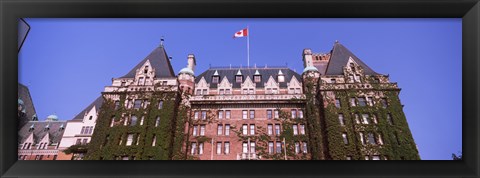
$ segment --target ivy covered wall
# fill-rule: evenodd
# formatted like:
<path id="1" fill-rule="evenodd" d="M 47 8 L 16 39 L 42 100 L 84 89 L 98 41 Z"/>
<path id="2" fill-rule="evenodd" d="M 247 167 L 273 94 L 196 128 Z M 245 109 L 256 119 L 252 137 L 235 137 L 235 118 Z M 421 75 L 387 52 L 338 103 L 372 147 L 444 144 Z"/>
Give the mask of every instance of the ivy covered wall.
<path id="1" fill-rule="evenodd" d="M 90 160 L 115 160 L 126 156 L 130 160 L 164 160 L 171 159 L 173 154 L 174 140 L 174 136 L 177 128 L 176 121 L 178 110 L 179 101 L 177 92 L 173 91 L 156 91 L 154 92 L 145 92 L 127 93 L 113 93 L 120 96 L 120 102 L 116 109 L 114 101 L 107 99 L 101 107 L 94 132 L 85 159 Z M 142 106 L 137 109 L 132 108 L 126 109 L 125 102 L 134 98 L 143 99 Z M 126 146 L 128 134 L 133 134 L 133 140 L 130 146 Z M 125 126 L 125 119 L 130 119 L 132 116 L 136 116 L 137 120 L 135 125 L 131 125 L 131 120 L 128 120 Z M 145 103 L 149 103 L 145 108 L 143 105 Z M 162 107 L 158 106 L 162 100 Z M 111 128 L 113 118 L 114 122 Z M 160 118 L 157 124 L 157 118 Z M 104 93 L 104 95 L 111 93 Z"/>

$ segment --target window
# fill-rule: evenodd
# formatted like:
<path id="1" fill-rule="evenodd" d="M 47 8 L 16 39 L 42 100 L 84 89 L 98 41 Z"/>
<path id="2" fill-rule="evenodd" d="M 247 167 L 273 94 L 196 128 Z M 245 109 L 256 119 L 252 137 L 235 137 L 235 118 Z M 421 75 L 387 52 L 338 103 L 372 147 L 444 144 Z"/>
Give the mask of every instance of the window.
<path id="1" fill-rule="evenodd" d="M 81 139 L 77 139 L 76 141 L 76 145 L 81 145 Z"/>
<path id="2" fill-rule="evenodd" d="M 352 76 L 350 73 L 349 77 L 349 81 L 352 83 L 354 80 L 353 74 Z"/>
<path id="3" fill-rule="evenodd" d="M 365 124 L 369 124 L 369 115 L 367 114 L 362 114 L 362 123 Z"/>
<path id="4" fill-rule="evenodd" d="M 219 93 L 220 95 L 224 95 L 224 89 L 219 89 Z"/>
<path id="5" fill-rule="evenodd" d="M 81 130 L 81 133 L 79 134 L 85 134 L 85 126 L 83 126 Z"/>
<path id="6" fill-rule="evenodd" d="M 144 85 L 144 78 L 142 77 L 140 77 L 138 81 L 138 85 Z"/>
<path id="7" fill-rule="evenodd" d="M 229 136 L 230 129 L 230 125 L 228 124 L 226 124 L 225 127 L 225 135 L 228 136 Z"/>
<path id="8" fill-rule="evenodd" d="M 225 141 L 224 146 L 225 144 L 224 151 L 225 154 L 229 154 L 230 150 L 230 146 L 229 142 L 226 142 Z"/>
<path id="9" fill-rule="evenodd" d="M 201 112 L 202 116 L 202 120 L 205 120 L 206 118 L 206 111 L 203 111 Z"/>
<path id="10" fill-rule="evenodd" d="M 346 156 L 346 160 L 352 160 L 352 156 Z"/>
<path id="11" fill-rule="evenodd" d="M 279 75 L 278 78 L 278 82 L 284 82 L 285 80 L 285 76 L 281 75 Z"/>
<path id="12" fill-rule="evenodd" d="M 301 119 L 303 119 L 303 110 L 298 110 L 298 111 L 299 116 L 297 116 Z"/>
<path id="13" fill-rule="evenodd" d="M 348 142 L 347 134 L 346 133 L 342 133 L 342 136 L 344 144 L 346 145 L 350 142 Z"/>
<path id="14" fill-rule="evenodd" d="M 350 98 L 350 106 L 356 106 L 356 102 L 355 98 Z"/>
<path id="15" fill-rule="evenodd" d="M 279 110 L 275 110 L 274 113 L 274 118 L 278 119 L 279 117 Z"/>
<path id="16" fill-rule="evenodd" d="M 378 122 L 376 116 L 376 114 L 372 114 L 372 118 L 371 118 L 373 122 L 373 123 L 377 124 Z"/>
<path id="17" fill-rule="evenodd" d="M 197 95 L 201 95 L 201 89 L 197 89 L 195 94 Z"/>
<path id="18" fill-rule="evenodd" d="M 217 142 L 216 145 L 216 151 L 217 155 L 220 155 L 221 153 L 222 147 L 221 149 L 222 143 L 223 142 Z"/>
<path id="19" fill-rule="evenodd" d="M 250 135 L 255 135 L 255 126 L 256 125 L 252 124 L 250 126 Z"/>
<path id="20" fill-rule="evenodd" d="M 237 83 L 241 83 L 243 78 L 242 78 L 241 74 L 240 76 L 236 76 L 236 81 Z"/>
<path id="21" fill-rule="evenodd" d="M 336 79 L 331 79 L 331 83 L 336 83 Z"/>
<path id="22" fill-rule="evenodd" d="M 260 82 L 261 82 L 261 76 L 259 75 L 255 75 L 254 78 L 254 82 L 257 82 L 255 83 Z"/>
<path id="23" fill-rule="evenodd" d="M 156 146 L 156 135 L 154 135 L 152 143 L 152 146 Z"/>
<path id="24" fill-rule="evenodd" d="M 192 145 L 191 150 L 191 154 L 194 155 L 196 154 L 197 144 L 194 142 L 192 142 L 191 145 Z"/>
<path id="25" fill-rule="evenodd" d="M 38 155 L 36 155 L 35 160 L 40 160 L 40 156 Z"/>
<path id="26" fill-rule="evenodd" d="M 140 134 L 137 134 L 136 137 L 137 137 L 136 141 L 136 145 L 139 145 L 140 141 Z"/>
<path id="27" fill-rule="evenodd" d="M 140 121 L 140 125 L 143 125 L 144 120 L 144 116 L 142 116 Z"/>
<path id="28" fill-rule="evenodd" d="M 155 127 L 158 127 L 160 122 L 160 117 L 158 116 L 157 115 L 155 123 Z"/>
<path id="29" fill-rule="evenodd" d="M 268 119 L 272 119 L 272 110 L 267 110 L 267 117 Z"/>
<path id="30" fill-rule="evenodd" d="M 276 135 L 280 135 L 280 125 L 279 124 L 275 124 L 275 133 Z"/>
<path id="31" fill-rule="evenodd" d="M 130 109 L 132 106 L 132 100 L 127 100 L 129 101 L 125 104 L 127 104 L 127 108 Z"/>
<path id="32" fill-rule="evenodd" d="M 367 156 L 369 155 L 365 156 L 365 160 L 369 160 L 369 156 Z"/>
<path id="33" fill-rule="evenodd" d="M 276 144 L 276 153 L 281 153 L 282 151 L 282 143 L 279 141 L 277 141 Z"/>
<path id="34" fill-rule="evenodd" d="M 200 112 L 196 111 L 194 113 L 194 118 L 196 121 L 199 117 L 199 113 Z"/>
<path id="35" fill-rule="evenodd" d="M 208 95 L 207 89 L 203 89 L 203 95 Z"/>
<path id="36" fill-rule="evenodd" d="M 255 142 L 250 142 L 250 153 L 255 153 L 256 152 L 255 148 L 256 144 Z"/>
<path id="37" fill-rule="evenodd" d="M 272 124 L 268 124 L 267 127 L 267 131 L 268 135 L 272 135 L 273 133 L 273 125 Z"/>
<path id="38" fill-rule="evenodd" d="M 366 144 L 365 143 L 363 132 L 359 132 L 360 140 L 362 144 Z"/>
<path id="39" fill-rule="evenodd" d="M 382 106 L 383 108 L 387 108 L 388 104 L 387 99 L 386 98 L 382 98 L 381 101 L 382 102 Z"/>
<path id="40" fill-rule="evenodd" d="M 143 100 L 135 100 L 134 105 L 134 109 L 139 109 L 141 107 L 142 101 Z"/>
<path id="41" fill-rule="evenodd" d="M 293 125 L 293 135 L 298 135 L 298 126 L 297 125 Z"/>
<path id="42" fill-rule="evenodd" d="M 255 111 L 254 110 L 250 110 L 250 119 L 254 119 L 255 117 Z"/>
<path id="43" fill-rule="evenodd" d="M 86 145 L 88 140 L 88 138 L 87 140 L 86 138 L 82 140 L 82 145 Z M 46 149 L 47 143 L 44 143 L 43 148 L 41 149 Z"/>
<path id="44" fill-rule="evenodd" d="M 198 127 L 199 126 L 195 125 L 193 127 L 193 136 L 197 136 L 198 131 Z"/>
<path id="45" fill-rule="evenodd" d="M 217 127 L 217 135 L 222 135 L 223 131 L 223 125 L 220 125 L 220 123 Z"/>
<path id="46" fill-rule="evenodd" d="M 305 125 L 304 124 L 300 124 L 300 133 L 301 135 L 305 135 Z"/>
<path id="47" fill-rule="evenodd" d="M 242 152 L 244 153 L 248 153 L 248 146 L 247 142 L 243 142 L 242 147 Z"/>
<path id="48" fill-rule="evenodd" d="M 164 101 L 160 100 L 158 105 L 158 109 L 162 109 L 163 107 L 163 102 Z"/>
<path id="49" fill-rule="evenodd" d="M 224 111 L 218 111 L 218 117 L 219 119 L 223 119 Z"/>
<path id="50" fill-rule="evenodd" d="M 243 89 L 242 92 L 243 90 L 242 94 L 248 94 L 248 89 Z"/>
<path id="51" fill-rule="evenodd" d="M 355 77 L 355 82 L 360 82 L 361 77 L 362 76 L 358 75 L 353 76 Z"/>
<path id="52" fill-rule="evenodd" d="M 296 114 L 296 110 L 291 110 L 291 118 L 296 118 L 297 117 Z"/>
<path id="53" fill-rule="evenodd" d="M 379 145 L 383 145 L 383 143 L 382 134 L 379 134 L 378 137 L 378 143 Z"/>
<path id="54" fill-rule="evenodd" d="M 242 124 L 242 131 L 243 135 L 247 135 L 248 133 L 248 127 L 245 123 L 243 126 Z"/>
<path id="55" fill-rule="evenodd" d="M 358 114 L 354 114 L 356 124 L 360 124 L 359 115 Z"/>
<path id="56" fill-rule="evenodd" d="M 243 110 L 242 113 L 242 119 L 247 119 L 247 110 Z"/>
<path id="57" fill-rule="evenodd" d="M 269 154 L 273 154 L 274 152 L 274 143 L 273 142 L 269 142 L 268 145 L 268 152 Z"/>
<path id="58" fill-rule="evenodd" d="M 372 158 L 372 160 L 380 160 L 380 156 L 376 155 L 373 155 Z"/>
<path id="59" fill-rule="evenodd" d="M 387 116 L 387 120 L 388 124 L 393 125 L 393 121 L 392 117 L 390 113 L 388 113 Z"/>
<path id="60" fill-rule="evenodd" d="M 89 120 L 92 120 L 93 116 L 91 116 L 90 115 Z"/>
<path id="61" fill-rule="evenodd" d="M 229 110 L 225 111 L 225 117 L 226 119 L 230 119 L 231 117 L 231 112 L 232 111 Z"/>
<path id="62" fill-rule="evenodd" d="M 126 86 L 126 82 L 121 82 L 121 86 Z"/>
<path id="63" fill-rule="evenodd" d="M 203 143 L 199 143 L 198 148 L 199 146 L 199 154 L 203 154 L 203 148 L 204 144 Z"/>
<path id="64" fill-rule="evenodd" d="M 307 153 L 307 142 L 303 142 L 303 148 L 302 151 L 303 149 L 303 153 Z"/>
<path id="65" fill-rule="evenodd" d="M 218 83 L 219 81 L 219 76 L 213 76 L 212 79 L 212 83 Z"/>
<path id="66" fill-rule="evenodd" d="M 295 152 L 296 154 L 300 153 L 300 143 L 298 142 L 293 143 L 295 144 Z"/>
<path id="67" fill-rule="evenodd" d="M 359 106 L 363 106 L 361 107 L 366 106 L 366 102 L 365 98 L 361 97 L 362 98 L 358 98 L 358 99 Z"/>
<path id="68" fill-rule="evenodd" d="M 110 127 L 113 127 L 115 122 L 115 117 L 112 117 L 111 120 Z"/>
<path id="69" fill-rule="evenodd" d="M 131 119 L 130 126 L 135 126 L 137 122 L 137 117 L 135 116 L 131 116 Z"/>
<path id="70" fill-rule="evenodd" d="M 367 100 L 369 106 L 373 106 L 374 105 L 373 101 L 373 97 L 368 97 Z"/>
<path id="71" fill-rule="evenodd" d="M 345 125 L 344 121 L 344 117 L 342 113 L 341 113 L 337 115 L 339 116 L 338 117 L 340 125 L 343 126 Z"/>
<path id="72" fill-rule="evenodd" d="M 231 90 L 229 89 L 225 89 L 225 94 L 231 94 Z"/>
<path id="73" fill-rule="evenodd" d="M 200 128 L 200 136 L 204 136 L 205 134 L 205 125 L 201 125 Z"/>
<path id="74" fill-rule="evenodd" d="M 133 141 L 133 134 L 128 134 L 127 139 L 126 146 L 131 146 Z"/>
<path id="75" fill-rule="evenodd" d="M 249 89 L 248 92 L 248 94 L 254 94 L 254 89 Z"/>

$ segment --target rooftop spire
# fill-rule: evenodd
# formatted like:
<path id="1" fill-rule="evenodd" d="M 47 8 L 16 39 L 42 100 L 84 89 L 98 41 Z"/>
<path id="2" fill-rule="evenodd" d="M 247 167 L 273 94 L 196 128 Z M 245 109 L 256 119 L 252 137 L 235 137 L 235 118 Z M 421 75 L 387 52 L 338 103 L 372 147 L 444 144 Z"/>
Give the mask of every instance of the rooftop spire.
<path id="1" fill-rule="evenodd" d="M 164 36 L 161 36 L 160 42 L 160 46 L 163 47 L 164 40 Z"/>

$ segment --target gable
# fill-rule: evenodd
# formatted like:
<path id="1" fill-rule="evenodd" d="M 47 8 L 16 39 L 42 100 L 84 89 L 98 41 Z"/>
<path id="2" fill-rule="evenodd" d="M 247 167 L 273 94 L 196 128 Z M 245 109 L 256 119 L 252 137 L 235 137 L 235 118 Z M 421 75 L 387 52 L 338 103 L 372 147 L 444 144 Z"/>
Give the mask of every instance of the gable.
<path id="1" fill-rule="evenodd" d="M 343 72 L 343 68 L 347 65 L 349 60 L 353 60 L 353 61 L 364 69 L 364 74 L 367 75 L 381 75 L 373 70 L 344 46 L 337 42 L 336 42 L 332 51 L 332 54 L 326 70 L 325 75 L 344 75 Z"/>

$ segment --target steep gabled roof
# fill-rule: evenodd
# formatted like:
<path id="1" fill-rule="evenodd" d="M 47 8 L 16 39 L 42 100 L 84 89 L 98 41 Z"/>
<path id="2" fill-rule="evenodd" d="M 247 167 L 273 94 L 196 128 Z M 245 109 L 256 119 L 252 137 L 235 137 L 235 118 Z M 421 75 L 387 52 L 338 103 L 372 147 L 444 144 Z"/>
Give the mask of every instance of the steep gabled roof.
<path id="1" fill-rule="evenodd" d="M 343 75 L 343 67 L 347 66 L 348 61 L 350 57 L 359 65 L 364 69 L 364 74 L 367 75 L 382 75 L 380 74 L 379 74 L 373 70 L 349 50 L 341 44 L 339 42 L 335 42 L 334 46 L 332 50 L 332 54 L 330 59 L 326 70 L 325 75 Z"/>
<path id="2" fill-rule="evenodd" d="M 65 130 L 66 125 L 66 121 L 30 121 L 20 129 L 18 133 L 18 140 L 21 144 L 22 143 L 26 140 L 31 133 L 33 133 L 34 142 L 37 143 L 43 138 L 48 135 L 51 142 L 54 143 L 59 143 L 62 137 Z M 33 124 L 33 129 L 31 132 L 30 129 Z M 48 129 L 45 129 L 48 124 Z M 63 129 L 59 128 L 63 127 Z"/>
<path id="3" fill-rule="evenodd" d="M 103 98 L 104 97 L 100 96 L 95 100 L 88 106 L 73 118 L 72 121 L 82 121 L 84 116 L 85 116 L 85 113 L 89 111 L 94 107 L 95 107 L 97 111 L 98 111 L 101 106 L 103 103 Z"/>
<path id="4" fill-rule="evenodd" d="M 294 75 L 298 79 L 302 78 L 299 74 L 288 68 L 284 67 L 280 68 L 240 68 L 242 69 L 236 68 L 215 68 L 209 69 L 204 72 L 195 78 L 195 83 L 198 83 L 203 76 L 205 78 L 206 82 L 210 84 L 210 88 L 217 88 L 219 84 L 215 83 L 211 83 L 213 74 L 217 71 L 221 80 L 225 77 L 229 80 L 229 82 L 233 84 L 232 88 L 241 88 L 241 85 L 246 80 L 247 76 L 253 80 L 257 69 L 261 76 L 261 82 L 256 82 L 256 88 L 263 88 L 265 84 L 271 76 L 277 82 L 278 78 L 277 77 L 280 69 L 285 77 L 285 82 L 281 82 L 280 85 L 281 88 L 286 88 L 288 83 Z M 235 77 L 239 71 L 243 77 L 243 82 L 239 83 L 236 82 Z"/>
<path id="5" fill-rule="evenodd" d="M 25 108 L 26 112 L 26 116 L 29 121 L 32 120 L 33 115 L 37 114 L 36 113 L 34 105 L 28 87 L 20 83 L 18 83 L 18 98 L 22 100 L 24 103 Z"/>
<path id="6" fill-rule="evenodd" d="M 163 46 L 158 46 L 160 47 L 155 48 L 147 57 L 140 62 L 132 69 L 125 75 L 119 78 L 134 78 L 136 73 L 137 69 L 141 68 L 146 61 L 149 60 L 151 64 L 151 67 L 155 69 L 155 77 L 159 78 L 160 77 L 175 77 L 175 75 L 171 64 L 168 56 Z"/>

